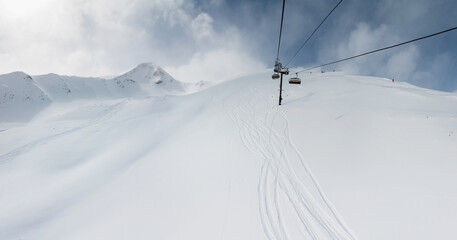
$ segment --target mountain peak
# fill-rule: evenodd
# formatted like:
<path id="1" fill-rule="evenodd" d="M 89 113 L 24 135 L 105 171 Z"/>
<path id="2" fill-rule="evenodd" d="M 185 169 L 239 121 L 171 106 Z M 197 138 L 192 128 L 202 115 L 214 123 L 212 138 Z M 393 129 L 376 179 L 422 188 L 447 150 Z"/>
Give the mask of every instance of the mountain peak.
<path id="1" fill-rule="evenodd" d="M 131 70 L 124 74 L 115 78 L 119 80 L 126 79 L 130 79 L 142 85 L 152 85 L 161 86 L 161 88 L 168 90 L 173 90 L 182 91 L 184 90 L 182 84 L 176 80 L 163 69 L 159 66 L 152 63 L 142 63 L 137 66 Z"/>
<path id="2" fill-rule="evenodd" d="M 15 71 L 17 72 L 12 72 L 7 74 L 1 75 L 4 76 L 6 78 L 22 78 L 30 80 L 32 79 L 32 77 L 26 73 L 21 71 Z"/>
<path id="3" fill-rule="evenodd" d="M 155 64 L 150 62 L 145 62 L 147 63 L 142 63 L 138 65 L 126 73 L 126 74 L 138 72 L 143 73 L 165 72 L 161 67 Z"/>
<path id="4" fill-rule="evenodd" d="M 151 62 L 144 62 L 146 63 L 142 63 L 135 67 L 134 69 L 141 68 L 160 68 L 160 67 L 156 65 Z"/>

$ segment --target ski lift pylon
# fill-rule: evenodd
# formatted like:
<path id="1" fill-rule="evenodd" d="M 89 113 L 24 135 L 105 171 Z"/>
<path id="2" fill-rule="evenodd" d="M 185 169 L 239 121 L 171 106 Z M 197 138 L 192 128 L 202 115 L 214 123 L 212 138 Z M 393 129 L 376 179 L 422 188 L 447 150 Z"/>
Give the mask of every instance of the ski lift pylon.
<path id="1" fill-rule="evenodd" d="M 301 80 L 302 79 L 298 78 L 298 73 L 296 73 L 296 77 L 293 77 L 289 79 L 289 84 L 301 84 Z"/>

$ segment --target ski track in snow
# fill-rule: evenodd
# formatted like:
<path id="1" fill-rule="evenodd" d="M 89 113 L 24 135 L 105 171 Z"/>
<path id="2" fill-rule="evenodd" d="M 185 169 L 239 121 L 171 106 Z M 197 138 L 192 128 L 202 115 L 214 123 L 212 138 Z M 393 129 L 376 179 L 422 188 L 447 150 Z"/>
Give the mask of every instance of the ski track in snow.
<path id="1" fill-rule="evenodd" d="M 287 116 L 277 107 L 270 108 L 263 113 L 256 108 L 254 99 L 250 98 L 241 105 L 225 105 L 226 110 L 238 127 L 240 136 L 245 147 L 251 152 L 261 158 L 264 162 L 260 172 L 258 187 L 258 194 L 260 215 L 264 232 L 269 240 L 290 240 L 288 228 L 293 227 L 289 222 L 299 220 L 298 225 L 303 229 L 299 229 L 305 239 L 357 239 L 346 226 L 323 192 L 316 179 L 306 164 L 302 155 L 291 141 Z M 293 168 L 301 167 L 307 175 L 313 189 L 309 189 L 297 175 L 297 170 Z M 286 201 L 280 202 L 281 199 L 287 199 L 295 214 L 295 218 L 285 213 L 283 205 Z M 299 160 L 299 166 L 293 166 L 287 153 L 292 153 L 294 158 Z M 276 131 L 278 124 L 283 131 Z M 264 118 L 258 117 L 264 114 Z"/>
<path id="2" fill-rule="evenodd" d="M 58 138 L 78 131 L 87 128 L 92 127 L 100 123 L 102 123 L 107 119 L 111 117 L 120 110 L 121 106 L 125 103 L 125 99 L 124 101 L 119 102 L 107 107 L 101 112 L 104 114 L 79 126 L 69 129 L 63 131 L 55 134 L 38 139 L 28 143 L 0 156 L 0 167 L 1 167 L 8 163 L 12 160 L 18 155 L 22 154 L 29 151 L 30 149 L 34 149 L 35 146 L 40 145 L 46 144 L 48 142 Z"/>

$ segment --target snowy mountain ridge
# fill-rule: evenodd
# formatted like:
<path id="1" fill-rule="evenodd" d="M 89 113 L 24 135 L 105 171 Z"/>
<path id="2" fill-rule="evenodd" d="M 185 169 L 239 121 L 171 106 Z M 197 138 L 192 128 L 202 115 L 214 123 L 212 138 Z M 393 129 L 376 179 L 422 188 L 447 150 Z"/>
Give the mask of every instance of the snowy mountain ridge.
<path id="1" fill-rule="evenodd" d="M 51 98 L 47 95 L 33 78 L 25 73 L 21 72 L 15 72 L 7 74 L 0 75 L 0 121 L 13 121 L 17 120 L 17 115 L 25 118 L 29 118 L 52 102 Z"/>
<path id="2" fill-rule="evenodd" d="M 126 73 L 113 78 L 78 77 L 76 76 L 64 76 L 51 73 L 43 75 L 31 76 L 21 72 L 0 75 L 0 121 L 21 121 L 29 119 L 30 114 L 21 120 L 23 114 L 13 109 L 16 104 L 21 105 L 21 112 L 36 112 L 48 106 L 50 102 L 65 102 L 77 100 L 92 99 L 116 99 L 129 97 L 152 96 L 177 95 L 184 94 L 198 87 L 197 85 L 180 82 L 172 77 L 160 67 L 151 63 L 143 63 Z"/>

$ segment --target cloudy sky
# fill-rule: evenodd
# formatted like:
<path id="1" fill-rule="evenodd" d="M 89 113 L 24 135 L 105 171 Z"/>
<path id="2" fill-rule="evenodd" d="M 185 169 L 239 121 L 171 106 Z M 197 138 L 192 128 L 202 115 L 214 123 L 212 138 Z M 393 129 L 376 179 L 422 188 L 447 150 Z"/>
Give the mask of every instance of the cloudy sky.
<path id="1" fill-rule="evenodd" d="M 163 67 L 179 80 L 186 81 L 210 80 L 217 81 L 272 67 L 276 56 L 282 0 L 0 0 L 0 74 L 20 70 L 34 75 L 52 72 L 60 74 L 86 76 L 102 76 L 120 74 L 144 62 L 152 62 Z M 457 26 L 457 2 L 453 0 L 344 0 L 342 3 L 290 65 L 294 67 L 309 67 L 426 35 Z M 325 70 L 343 70 L 350 73 L 394 78 L 399 81 L 408 81 L 420 86 L 447 91 L 457 91 L 457 30 L 437 37 L 336 65 L 329 66 Z M 286 0 L 283 38 L 280 57 L 283 62 L 288 62 L 312 31 L 336 4 L 339 0 Z"/>

